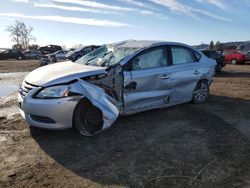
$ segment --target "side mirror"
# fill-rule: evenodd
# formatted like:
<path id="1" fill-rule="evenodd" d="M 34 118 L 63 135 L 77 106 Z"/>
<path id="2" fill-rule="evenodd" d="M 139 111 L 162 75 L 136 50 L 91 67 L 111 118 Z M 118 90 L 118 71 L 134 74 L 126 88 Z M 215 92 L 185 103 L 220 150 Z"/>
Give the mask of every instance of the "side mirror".
<path id="1" fill-rule="evenodd" d="M 135 90 L 137 86 L 137 83 L 135 82 L 130 82 L 132 83 L 127 84 L 124 88 L 128 90 Z"/>

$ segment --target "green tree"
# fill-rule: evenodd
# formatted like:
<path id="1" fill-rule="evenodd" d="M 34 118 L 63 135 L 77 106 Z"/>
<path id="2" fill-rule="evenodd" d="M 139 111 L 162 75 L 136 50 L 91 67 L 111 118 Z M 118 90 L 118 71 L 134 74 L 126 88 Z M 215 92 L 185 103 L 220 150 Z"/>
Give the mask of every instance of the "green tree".
<path id="1" fill-rule="evenodd" d="M 211 41 L 209 47 L 209 49 L 214 49 L 214 43 L 215 42 Z"/>
<path id="2" fill-rule="evenodd" d="M 226 48 L 224 44 L 219 41 L 217 41 L 215 45 L 215 49 L 218 50 L 225 50 L 225 48 Z"/>

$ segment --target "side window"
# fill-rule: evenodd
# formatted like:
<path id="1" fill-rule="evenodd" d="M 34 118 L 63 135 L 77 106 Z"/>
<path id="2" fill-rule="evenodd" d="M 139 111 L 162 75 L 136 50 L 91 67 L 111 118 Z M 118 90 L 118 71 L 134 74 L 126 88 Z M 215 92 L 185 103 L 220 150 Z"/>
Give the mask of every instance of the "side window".
<path id="1" fill-rule="evenodd" d="M 145 53 L 140 54 L 134 58 L 132 60 L 132 70 L 139 70 L 151 68 L 155 68 L 160 67 L 167 66 L 167 60 L 164 48 L 159 48 L 148 51 L 144 52 Z"/>
<path id="2" fill-rule="evenodd" d="M 83 52 L 87 53 L 91 52 L 91 47 L 86 47 L 88 48 L 84 48 Z"/>
<path id="3" fill-rule="evenodd" d="M 191 54 L 189 49 L 188 48 L 180 47 L 171 47 L 172 56 L 173 64 L 173 65 L 182 64 L 190 63 L 195 62 L 193 55 Z"/>

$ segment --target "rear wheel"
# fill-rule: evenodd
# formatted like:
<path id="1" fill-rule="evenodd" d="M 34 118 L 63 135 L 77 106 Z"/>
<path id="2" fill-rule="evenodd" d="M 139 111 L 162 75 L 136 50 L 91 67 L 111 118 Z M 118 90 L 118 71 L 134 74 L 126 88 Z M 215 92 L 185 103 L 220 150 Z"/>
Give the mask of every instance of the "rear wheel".
<path id="1" fill-rule="evenodd" d="M 237 64 L 237 60 L 236 59 L 232 59 L 231 62 L 231 64 L 235 64 L 233 65 Z"/>
<path id="2" fill-rule="evenodd" d="M 103 118 L 102 111 L 93 105 L 88 99 L 84 98 L 77 104 L 77 105 L 74 112 L 73 123 L 73 125 L 76 130 L 80 132 L 80 134 L 87 136 L 92 136 L 97 134 L 100 132 L 101 132 L 103 125 Z"/>
<path id="3" fill-rule="evenodd" d="M 198 104 L 206 102 L 207 99 L 209 95 L 209 87 L 207 81 L 203 80 L 199 82 L 197 83 L 199 84 L 197 84 L 195 89 L 193 93 L 193 97 L 192 101 L 196 104 Z"/>
<path id="4" fill-rule="evenodd" d="M 18 60 L 22 60 L 23 59 L 22 56 L 18 56 L 17 58 Z"/>

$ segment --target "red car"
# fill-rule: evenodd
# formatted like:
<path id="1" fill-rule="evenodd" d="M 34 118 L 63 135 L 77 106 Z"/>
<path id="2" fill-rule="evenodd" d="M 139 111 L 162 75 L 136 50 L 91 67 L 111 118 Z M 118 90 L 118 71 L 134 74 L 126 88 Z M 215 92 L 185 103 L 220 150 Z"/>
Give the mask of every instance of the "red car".
<path id="1" fill-rule="evenodd" d="M 246 61 L 250 61 L 250 56 L 246 53 L 240 51 L 234 50 L 228 50 L 223 53 L 223 54 L 225 58 L 225 60 L 227 63 L 236 64 L 245 63 Z"/>

